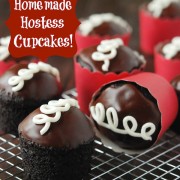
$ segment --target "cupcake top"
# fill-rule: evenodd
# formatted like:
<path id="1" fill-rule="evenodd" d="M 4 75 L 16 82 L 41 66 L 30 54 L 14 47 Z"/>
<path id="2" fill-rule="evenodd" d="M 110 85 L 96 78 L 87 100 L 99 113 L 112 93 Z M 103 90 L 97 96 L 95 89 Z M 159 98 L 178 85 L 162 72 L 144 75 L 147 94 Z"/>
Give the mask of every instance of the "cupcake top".
<path id="1" fill-rule="evenodd" d="M 119 74 L 117 73 L 126 72 L 131 72 L 132 70 L 141 68 L 145 63 L 144 57 L 138 54 L 138 52 L 132 50 L 128 47 L 124 46 L 123 42 L 121 39 L 117 38 L 118 39 L 105 40 L 101 41 L 100 45 L 90 47 L 82 50 L 77 57 L 77 61 L 81 64 L 81 66 L 86 68 L 93 72 L 99 71 L 100 72 L 104 73 L 113 72 Z"/>
<path id="2" fill-rule="evenodd" d="M 83 20 L 82 21 L 79 27 L 79 30 L 82 35 L 86 36 L 90 35 L 91 37 L 92 35 L 105 36 L 107 35 L 112 36 L 122 34 L 124 34 L 128 32 L 131 32 L 132 30 L 129 24 L 124 20 L 122 18 L 111 13 L 104 13 L 102 14 L 94 14 L 88 17 L 87 19 Z"/>
<path id="3" fill-rule="evenodd" d="M 114 142 L 118 144 L 121 148 L 130 149 L 145 149 L 149 147 L 154 144 L 160 131 L 161 125 L 161 114 L 158 107 L 157 102 L 148 90 L 136 84 L 131 82 L 119 81 L 115 81 L 104 86 L 97 92 L 95 94 L 90 104 L 91 116 L 95 123 L 99 131 Z"/>
<path id="4" fill-rule="evenodd" d="M 171 81 L 171 83 L 175 90 L 179 98 L 180 98 L 180 75 L 178 76 Z"/>
<path id="5" fill-rule="evenodd" d="M 94 138 L 94 133 L 91 125 L 89 120 L 79 109 L 77 101 L 73 99 L 61 99 L 57 101 L 50 101 L 47 105 L 43 105 L 39 108 L 33 112 L 26 118 L 24 120 L 19 126 L 19 134 L 26 139 L 42 145 L 50 147 L 65 148 L 65 147 L 70 148 L 75 148 L 82 144 L 87 142 L 93 138 Z"/>
<path id="6" fill-rule="evenodd" d="M 12 94 L 21 97 L 34 100 L 45 100 L 50 99 L 54 97 L 59 97 L 62 91 L 62 88 L 58 69 L 55 68 L 48 64 L 41 62 L 37 63 L 19 63 L 15 65 L 11 68 L 4 74 L 0 77 L 0 91 L 4 91 L 8 94 Z"/>
<path id="7" fill-rule="evenodd" d="M 160 53 L 168 60 L 180 60 L 180 36 L 178 37 L 174 37 L 171 41 L 167 42 L 160 47 Z"/>
<path id="8" fill-rule="evenodd" d="M 154 0 L 148 4 L 147 8 L 151 13 L 154 17 L 163 18 L 180 18 L 180 0 Z"/>

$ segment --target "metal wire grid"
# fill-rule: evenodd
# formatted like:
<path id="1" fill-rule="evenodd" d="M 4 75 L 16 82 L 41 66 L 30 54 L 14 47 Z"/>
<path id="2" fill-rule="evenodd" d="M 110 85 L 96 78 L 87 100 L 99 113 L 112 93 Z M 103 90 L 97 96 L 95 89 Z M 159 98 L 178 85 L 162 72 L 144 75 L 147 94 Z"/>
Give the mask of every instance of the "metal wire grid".
<path id="1" fill-rule="evenodd" d="M 180 179 L 180 136 L 170 131 L 164 135 L 164 136 L 158 144 L 145 152 L 135 156 L 130 155 L 126 154 L 119 154 L 112 151 L 111 148 L 103 146 L 100 140 L 97 139 L 95 142 L 95 153 L 93 156 L 92 166 L 92 170 L 89 175 L 89 179 L 95 180 L 96 179 L 100 180 L 121 179 L 129 180 L 134 179 L 152 180 L 153 179 L 172 180 L 176 180 Z M 0 179 L 4 180 L 7 179 L 11 180 L 23 178 L 23 168 L 21 163 L 22 159 L 20 155 L 19 143 L 18 139 L 11 135 L 4 135 L 0 137 Z M 64 98 L 74 97 L 78 96 L 76 92 L 72 90 L 63 95 Z"/>

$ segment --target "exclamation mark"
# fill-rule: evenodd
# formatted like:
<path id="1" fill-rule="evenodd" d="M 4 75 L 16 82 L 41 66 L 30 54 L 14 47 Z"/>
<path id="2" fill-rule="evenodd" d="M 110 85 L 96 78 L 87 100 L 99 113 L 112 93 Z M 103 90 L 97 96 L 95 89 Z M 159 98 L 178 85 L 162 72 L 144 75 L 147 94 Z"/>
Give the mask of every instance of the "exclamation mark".
<path id="1" fill-rule="evenodd" d="M 73 47 L 72 43 L 73 39 L 73 34 L 70 34 L 70 47 L 72 48 Z"/>

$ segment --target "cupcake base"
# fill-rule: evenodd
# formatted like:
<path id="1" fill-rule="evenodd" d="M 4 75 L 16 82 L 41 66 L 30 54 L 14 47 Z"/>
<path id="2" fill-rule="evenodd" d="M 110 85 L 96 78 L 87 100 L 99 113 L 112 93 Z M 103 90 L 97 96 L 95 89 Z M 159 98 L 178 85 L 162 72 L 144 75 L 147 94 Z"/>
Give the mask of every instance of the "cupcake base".
<path id="1" fill-rule="evenodd" d="M 4 131 L 3 132 L 12 134 L 16 136 L 18 136 L 18 126 L 23 119 L 34 110 L 43 104 L 47 103 L 49 100 L 40 101 L 30 100 L 26 100 L 23 98 L 12 95 L 6 93 L 3 89 L 0 93 L 0 130 Z M 58 99 L 58 97 L 54 98 L 57 99 Z"/>
<path id="2" fill-rule="evenodd" d="M 90 162 L 91 164 L 91 157 L 93 153 L 94 149 L 93 144 L 94 144 L 93 139 L 92 139 L 75 149 L 64 148 L 60 149 L 60 148 L 45 147 L 31 141 L 27 140 L 21 135 L 20 136 L 20 140 L 21 150 L 23 161 L 23 165 L 25 173 L 25 179 L 43 180 L 45 179 L 58 180 L 56 179 L 69 180 L 80 180 L 87 177 L 90 171 L 91 167 Z"/>

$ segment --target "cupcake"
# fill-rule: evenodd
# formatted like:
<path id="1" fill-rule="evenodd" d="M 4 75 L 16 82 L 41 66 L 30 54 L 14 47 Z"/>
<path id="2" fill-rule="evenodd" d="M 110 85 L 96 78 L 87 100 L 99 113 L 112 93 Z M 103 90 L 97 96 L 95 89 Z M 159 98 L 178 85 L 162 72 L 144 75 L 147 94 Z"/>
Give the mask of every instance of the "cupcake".
<path id="1" fill-rule="evenodd" d="M 151 73 L 140 73 L 140 74 L 125 78 L 124 80 L 120 80 L 108 83 L 100 88 L 94 95 L 90 104 L 91 117 L 96 127 L 100 137 L 104 137 L 115 144 L 115 147 L 120 149 L 125 152 L 132 151 L 136 152 L 148 149 L 159 139 L 172 123 L 177 113 L 177 99 L 175 93 L 173 89 L 168 82 L 159 76 Z M 166 106 L 167 102 L 170 107 L 167 113 L 167 108 Z M 163 92 L 158 90 L 162 88 Z M 103 143 L 105 141 L 102 139 Z"/>
<path id="2" fill-rule="evenodd" d="M 0 75 L 1 75 L 6 72 L 9 68 L 16 64 L 16 63 L 26 61 L 28 62 L 33 61 L 38 61 L 33 59 L 35 59 L 35 58 L 31 56 L 24 57 L 18 58 L 13 58 L 10 54 L 8 48 L 10 40 L 10 36 L 8 36 L 6 37 L 0 38 Z"/>
<path id="3" fill-rule="evenodd" d="M 132 30 L 131 26 L 123 19 L 122 18 L 111 13 L 105 13 L 101 14 L 94 14 L 85 19 L 83 19 L 76 33 L 76 41 L 78 46 L 78 50 L 80 50 L 86 48 L 90 46 L 99 44 L 102 40 L 109 39 L 117 38 L 121 38 L 124 42 L 127 45 L 129 41 Z"/>
<path id="4" fill-rule="evenodd" d="M 78 94 L 78 100 L 82 111 L 88 114 L 89 110 L 88 106 L 94 92 L 100 87 L 104 84 L 110 81 L 119 79 L 139 72 L 144 68 L 146 62 L 143 56 L 139 55 L 137 52 L 132 50 L 128 47 L 126 47 L 121 39 L 117 38 L 118 39 L 106 40 L 101 41 L 101 44 L 84 49 L 79 52 L 75 58 L 75 68 L 76 86 Z"/>
<path id="5" fill-rule="evenodd" d="M 176 36 L 180 36 L 180 1 L 178 0 L 154 0 L 149 3 L 145 5 L 143 5 L 140 9 L 140 44 L 141 48 L 144 52 L 149 54 L 153 54 L 154 47 L 159 43 L 166 40 L 171 39 Z"/>
<path id="6" fill-rule="evenodd" d="M 163 43 L 158 44 L 155 50 L 155 72 L 160 75 L 167 79 L 169 81 L 170 81 L 178 75 L 180 75 L 180 36 L 178 37 L 174 37 L 172 40 L 163 42 Z"/>
<path id="7" fill-rule="evenodd" d="M 172 80 L 171 83 L 175 90 L 178 98 L 179 108 L 178 114 L 175 121 L 172 126 L 172 129 L 179 134 L 180 134 L 180 130 L 179 132 L 180 126 L 180 74 Z"/>
<path id="8" fill-rule="evenodd" d="M 11 133 L 17 135 L 17 131 L 19 123 L 31 112 L 41 105 L 48 102 L 51 99 L 57 99 L 61 96 L 62 88 L 59 75 L 59 71 L 55 68 L 43 62 L 37 63 L 20 63 L 15 65 L 11 68 L 4 74 L 0 77 L 0 129 L 7 133 Z"/>
<path id="9" fill-rule="evenodd" d="M 90 166 L 91 158 L 93 152 L 93 148 L 94 134 L 93 129 L 88 118 L 80 111 L 76 100 L 70 99 L 61 99 L 57 101 L 50 101 L 48 104 L 44 105 L 37 109 L 24 119 L 19 126 L 19 130 L 20 144 L 23 161 L 24 172 L 27 179 L 47 179 L 80 180 L 86 177 L 90 170 Z"/>

